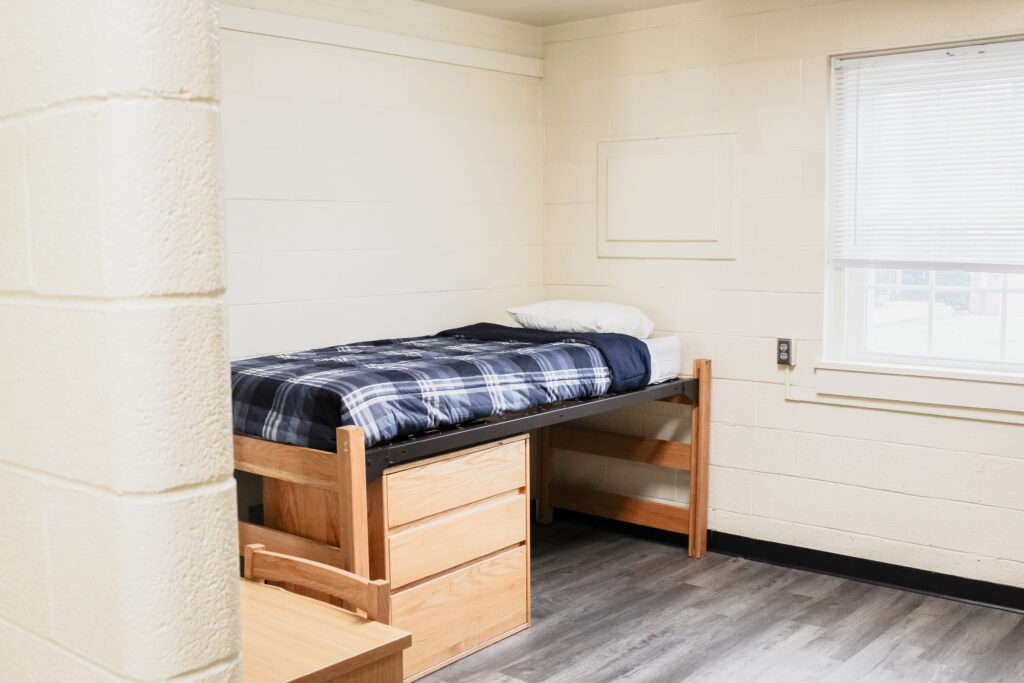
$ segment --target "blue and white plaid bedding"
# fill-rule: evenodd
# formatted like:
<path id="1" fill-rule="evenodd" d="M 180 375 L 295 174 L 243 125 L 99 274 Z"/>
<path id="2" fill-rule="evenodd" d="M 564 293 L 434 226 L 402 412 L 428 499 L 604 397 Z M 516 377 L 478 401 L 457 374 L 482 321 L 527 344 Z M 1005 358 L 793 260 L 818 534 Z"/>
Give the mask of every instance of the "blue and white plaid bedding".
<path id="1" fill-rule="evenodd" d="M 550 402 L 602 395 L 612 386 L 612 371 L 605 355 L 593 343 L 571 340 L 542 343 L 504 340 L 492 341 L 452 336 L 434 336 L 366 342 L 242 360 L 232 363 L 233 416 L 235 433 L 316 449 L 335 450 L 337 426 L 353 424 L 363 427 L 367 447 L 439 427 L 453 425 L 509 411 L 517 411 Z"/>

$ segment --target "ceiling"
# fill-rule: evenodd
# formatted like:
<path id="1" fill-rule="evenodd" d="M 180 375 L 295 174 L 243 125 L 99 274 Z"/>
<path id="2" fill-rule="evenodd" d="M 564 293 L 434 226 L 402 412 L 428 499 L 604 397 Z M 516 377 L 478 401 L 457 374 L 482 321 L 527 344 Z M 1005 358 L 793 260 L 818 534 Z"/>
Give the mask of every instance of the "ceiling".
<path id="1" fill-rule="evenodd" d="M 431 4 L 497 18 L 538 26 L 545 26 L 632 11 L 678 4 L 686 0 L 420 0 Z"/>

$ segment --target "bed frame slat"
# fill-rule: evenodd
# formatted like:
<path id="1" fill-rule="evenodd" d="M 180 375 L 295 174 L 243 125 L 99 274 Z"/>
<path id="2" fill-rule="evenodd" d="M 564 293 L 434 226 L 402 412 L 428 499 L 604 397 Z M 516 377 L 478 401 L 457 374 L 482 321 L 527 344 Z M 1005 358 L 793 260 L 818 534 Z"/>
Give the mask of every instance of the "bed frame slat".
<path id="1" fill-rule="evenodd" d="M 344 552 L 338 547 L 313 541 L 293 534 L 241 521 L 238 524 L 240 551 L 244 551 L 245 545 L 256 544 L 264 545 L 270 551 L 288 555 L 293 555 L 338 568 L 343 568 L 345 561 Z"/>
<path id="2" fill-rule="evenodd" d="M 236 469 L 272 478 L 277 480 L 324 489 L 336 489 L 338 484 L 337 459 L 336 453 L 307 448 L 238 435 L 234 435 L 234 456 Z"/>
<path id="3" fill-rule="evenodd" d="M 552 503 L 555 507 L 674 532 L 686 534 L 690 532 L 690 510 L 686 508 L 569 485 L 553 484 L 549 487 Z"/>
<path id="4" fill-rule="evenodd" d="M 547 428 L 550 447 L 609 457 L 684 470 L 689 470 L 691 466 L 691 444 L 644 437 L 558 425 Z"/>

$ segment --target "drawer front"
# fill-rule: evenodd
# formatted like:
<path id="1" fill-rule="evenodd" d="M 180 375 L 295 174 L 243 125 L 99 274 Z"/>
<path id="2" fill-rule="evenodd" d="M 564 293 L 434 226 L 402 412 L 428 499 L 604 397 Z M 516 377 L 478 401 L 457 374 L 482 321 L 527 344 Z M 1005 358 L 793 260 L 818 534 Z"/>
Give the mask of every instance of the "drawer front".
<path id="1" fill-rule="evenodd" d="M 404 677 L 409 677 L 442 663 L 527 622 L 527 548 L 521 546 L 398 593 L 392 597 L 393 626 L 412 633 L 412 646 L 404 652 Z"/>
<path id="2" fill-rule="evenodd" d="M 389 535 L 390 567 L 390 581 L 393 589 L 457 566 L 526 540 L 528 503 L 525 494 L 514 494 L 463 508 Z"/>
<path id="3" fill-rule="evenodd" d="M 435 514 L 525 486 L 527 473 L 525 439 L 488 449 L 386 475 L 389 527 L 395 527 Z"/>

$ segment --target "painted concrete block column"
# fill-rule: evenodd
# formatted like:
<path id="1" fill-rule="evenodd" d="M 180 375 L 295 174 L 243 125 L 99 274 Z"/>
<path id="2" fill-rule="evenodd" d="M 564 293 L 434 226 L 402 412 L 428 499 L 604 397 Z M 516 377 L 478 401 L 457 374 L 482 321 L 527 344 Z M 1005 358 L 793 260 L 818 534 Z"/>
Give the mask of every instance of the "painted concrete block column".
<path id="1" fill-rule="evenodd" d="M 134 680 L 240 680 L 237 552 L 223 274 L 223 189 L 219 140 L 218 3 L 211 0 L 42 0 L 0 4 L 0 233 L 0 494 L 7 503 L 0 510 L 0 680 L 95 681 Z"/>

